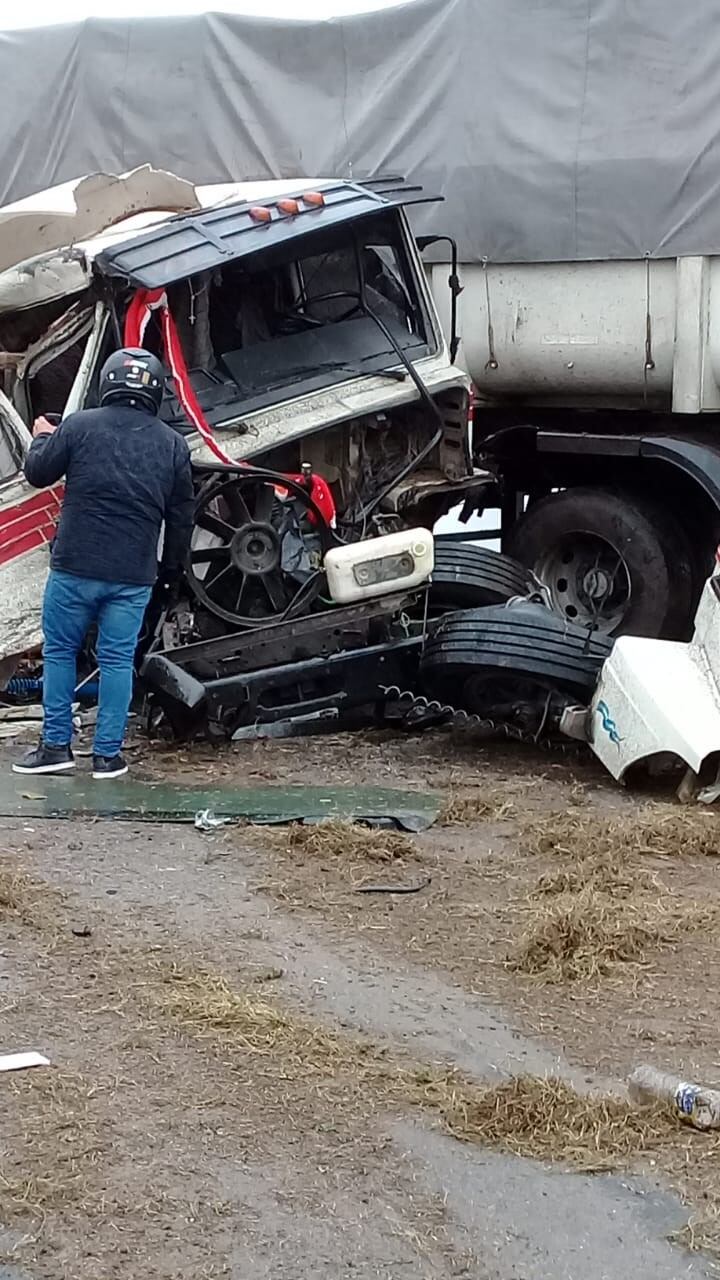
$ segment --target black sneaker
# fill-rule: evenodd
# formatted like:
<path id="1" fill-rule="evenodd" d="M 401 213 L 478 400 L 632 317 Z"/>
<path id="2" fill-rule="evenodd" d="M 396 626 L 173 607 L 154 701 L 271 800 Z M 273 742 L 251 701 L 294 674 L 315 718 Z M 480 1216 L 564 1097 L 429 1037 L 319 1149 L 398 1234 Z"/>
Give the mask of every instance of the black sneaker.
<path id="1" fill-rule="evenodd" d="M 93 768 L 92 777 L 97 780 L 118 778 L 128 772 L 128 765 L 122 754 L 118 754 L 112 757 L 107 757 L 95 754 L 93 757 Z"/>
<path id="2" fill-rule="evenodd" d="M 59 747 L 45 744 L 41 741 L 36 748 L 28 752 L 20 761 L 12 766 L 13 772 L 20 774 L 49 774 L 67 772 L 75 768 L 75 761 L 70 746 Z"/>

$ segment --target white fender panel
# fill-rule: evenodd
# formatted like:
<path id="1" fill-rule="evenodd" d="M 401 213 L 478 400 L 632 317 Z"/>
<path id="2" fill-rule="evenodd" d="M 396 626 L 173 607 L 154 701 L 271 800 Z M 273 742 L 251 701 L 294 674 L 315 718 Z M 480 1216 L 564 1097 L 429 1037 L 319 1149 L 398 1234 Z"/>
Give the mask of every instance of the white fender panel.
<path id="1" fill-rule="evenodd" d="M 698 661 L 702 654 L 687 644 L 622 636 L 616 642 L 611 655 L 605 662 L 591 707 L 591 743 L 595 752 L 614 778 L 619 779 L 632 764 L 659 753 L 674 753 L 697 772 L 708 754 L 720 750 L 720 697 L 708 662 Z"/>

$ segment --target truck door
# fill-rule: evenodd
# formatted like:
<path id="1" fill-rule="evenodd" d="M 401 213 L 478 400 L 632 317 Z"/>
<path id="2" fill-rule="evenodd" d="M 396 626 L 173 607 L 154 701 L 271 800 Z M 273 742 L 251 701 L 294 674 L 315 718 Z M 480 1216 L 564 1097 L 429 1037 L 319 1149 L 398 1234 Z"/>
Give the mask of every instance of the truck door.
<path id="1" fill-rule="evenodd" d="M 5 395 L 0 391 L 0 690 L 11 675 L 21 654 L 41 643 L 41 611 L 42 595 L 49 564 L 49 545 L 53 537 L 62 497 L 62 485 L 43 491 L 33 490 L 25 480 L 22 467 L 31 439 L 29 431 Z"/>

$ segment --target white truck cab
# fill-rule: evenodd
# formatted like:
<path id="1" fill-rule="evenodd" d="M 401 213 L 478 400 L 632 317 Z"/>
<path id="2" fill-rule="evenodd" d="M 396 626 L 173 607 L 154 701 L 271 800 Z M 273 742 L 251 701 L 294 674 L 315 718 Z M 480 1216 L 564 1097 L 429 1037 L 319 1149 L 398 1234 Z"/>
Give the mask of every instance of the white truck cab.
<path id="1" fill-rule="evenodd" d="M 109 353 L 121 346 L 147 345 L 166 362 L 167 382 L 162 417 L 187 437 L 195 465 L 253 463 L 290 475 L 316 473 L 330 486 L 339 519 L 353 539 L 431 524 L 483 482 L 473 475 L 468 434 L 469 379 L 451 360 L 404 207 L 423 195 L 394 181 L 370 184 L 325 180 L 198 187 L 147 167 L 120 178 L 95 175 L 0 210 L 0 472 L 0 674 L 7 676 L 17 654 L 38 643 L 41 594 L 62 487 L 38 494 L 27 486 L 21 471 L 33 419 L 47 412 L 66 414 L 97 405 L 98 372 Z M 224 596 L 210 603 L 226 623 L 234 621 L 232 602 Z M 198 572 L 197 592 L 207 595 Z"/>

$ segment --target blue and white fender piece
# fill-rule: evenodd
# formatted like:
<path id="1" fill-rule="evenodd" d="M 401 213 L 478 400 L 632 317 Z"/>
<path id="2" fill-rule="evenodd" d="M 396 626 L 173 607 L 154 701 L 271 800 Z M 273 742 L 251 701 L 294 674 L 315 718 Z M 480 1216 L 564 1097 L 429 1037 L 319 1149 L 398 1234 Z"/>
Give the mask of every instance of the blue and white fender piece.
<path id="1" fill-rule="evenodd" d="M 631 766 L 671 755 L 683 761 L 697 775 L 710 754 L 720 752 L 720 573 L 716 572 L 705 584 L 696 615 L 694 636 L 689 644 L 627 636 L 619 637 L 602 669 L 586 723 L 586 733 L 593 750 L 615 779 L 621 780 Z"/>

